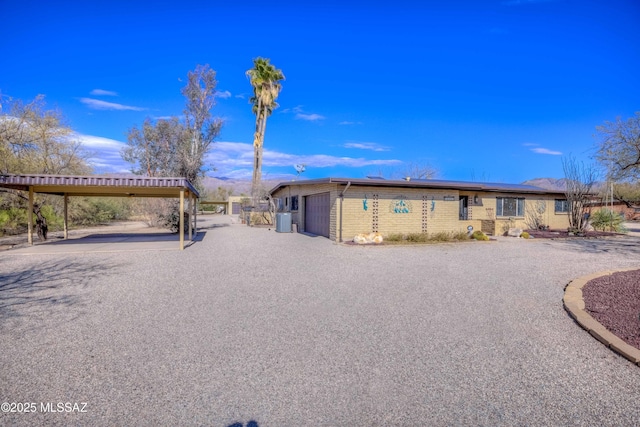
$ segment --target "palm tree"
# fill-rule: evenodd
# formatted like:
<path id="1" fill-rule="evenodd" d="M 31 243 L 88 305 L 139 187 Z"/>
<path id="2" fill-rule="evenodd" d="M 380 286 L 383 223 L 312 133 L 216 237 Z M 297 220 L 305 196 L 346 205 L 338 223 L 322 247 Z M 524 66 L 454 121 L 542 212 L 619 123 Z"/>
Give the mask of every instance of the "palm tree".
<path id="1" fill-rule="evenodd" d="M 250 99 L 253 112 L 256 116 L 256 126 L 254 136 L 254 163 L 252 183 L 252 194 L 255 204 L 259 195 L 261 184 L 261 173 L 264 136 L 267 118 L 278 105 L 275 101 L 282 87 L 280 81 L 285 79 L 282 71 L 271 64 L 269 59 L 259 57 L 254 60 L 254 67 L 246 72 L 247 77 L 248 77 L 253 88 L 253 95 Z"/>

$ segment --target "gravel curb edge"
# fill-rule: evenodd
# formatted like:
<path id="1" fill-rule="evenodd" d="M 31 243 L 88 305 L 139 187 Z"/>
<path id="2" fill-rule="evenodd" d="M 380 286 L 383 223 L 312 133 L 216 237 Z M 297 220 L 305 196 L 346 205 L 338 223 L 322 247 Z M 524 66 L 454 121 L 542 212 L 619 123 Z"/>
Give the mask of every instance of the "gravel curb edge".
<path id="1" fill-rule="evenodd" d="M 563 301 L 565 309 L 576 322 L 600 342 L 635 364 L 640 365 L 640 350 L 628 344 L 608 330 L 585 311 L 585 305 L 582 293 L 582 288 L 590 281 L 599 277 L 610 275 L 616 272 L 638 270 L 638 267 L 625 269 L 606 271 L 583 276 L 573 280 L 566 286 Z"/>

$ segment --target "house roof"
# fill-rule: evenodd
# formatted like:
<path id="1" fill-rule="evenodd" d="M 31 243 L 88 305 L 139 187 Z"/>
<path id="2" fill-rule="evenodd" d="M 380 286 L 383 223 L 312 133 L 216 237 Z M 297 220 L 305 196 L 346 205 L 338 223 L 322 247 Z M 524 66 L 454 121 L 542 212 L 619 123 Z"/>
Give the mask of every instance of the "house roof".
<path id="1" fill-rule="evenodd" d="M 349 183 L 353 186 L 399 187 L 413 188 L 450 189 L 469 191 L 502 192 L 511 193 L 544 194 L 551 194 L 564 195 L 564 192 L 555 190 L 549 190 L 539 187 L 529 185 L 479 182 L 469 182 L 461 181 L 421 179 L 401 180 L 387 180 L 378 178 L 370 179 L 362 179 L 329 177 L 327 178 L 297 181 L 291 181 L 281 182 L 270 191 L 271 194 L 281 188 L 293 185 L 317 185 L 333 183 L 345 185 Z"/>
<path id="2" fill-rule="evenodd" d="M 34 192 L 47 194 L 83 196 L 146 197 L 178 197 L 180 189 L 199 197 L 199 193 L 195 188 L 186 178 L 174 177 L 118 177 L 96 176 L 73 176 L 55 175 L 24 174 L 20 175 L 0 175 L 0 187 L 28 191 L 31 186 Z"/>

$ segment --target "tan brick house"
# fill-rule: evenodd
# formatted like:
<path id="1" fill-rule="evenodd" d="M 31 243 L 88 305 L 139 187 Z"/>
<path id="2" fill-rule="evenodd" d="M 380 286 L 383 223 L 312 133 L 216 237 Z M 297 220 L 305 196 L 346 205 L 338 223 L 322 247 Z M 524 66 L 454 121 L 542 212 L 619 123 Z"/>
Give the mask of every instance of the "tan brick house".
<path id="1" fill-rule="evenodd" d="M 568 225 L 567 204 L 564 193 L 526 185 L 434 180 L 402 180 L 326 178 L 310 180 L 282 182 L 271 190 L 271 196 L 279 200 L 280 212 L 290 212 L 298 230 L 327 237 L 335 241 L 348 241 L 360 233 L 380 232 L 383 236 L 395 233 L 435 233 L 443 231 L 466 231 L 470 226 L 491 235 L 499 235 L 511 227 L 528 229 L 533 222 L 555 229 L 566 229 Z"/>

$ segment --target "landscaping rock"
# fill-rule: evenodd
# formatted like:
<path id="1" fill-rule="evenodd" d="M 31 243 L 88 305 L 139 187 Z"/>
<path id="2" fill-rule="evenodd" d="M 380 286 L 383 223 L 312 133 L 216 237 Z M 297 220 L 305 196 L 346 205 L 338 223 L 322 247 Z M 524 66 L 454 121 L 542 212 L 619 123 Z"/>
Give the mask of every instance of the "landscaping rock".
<path id="1" fill-rule="evenodd" d="M 521 233 L 522 235 L 523 230 L 519 228 L 510 228 L 507 235 L 511 237 L 520 237 Z"/>

